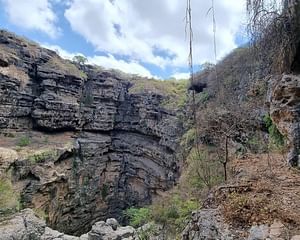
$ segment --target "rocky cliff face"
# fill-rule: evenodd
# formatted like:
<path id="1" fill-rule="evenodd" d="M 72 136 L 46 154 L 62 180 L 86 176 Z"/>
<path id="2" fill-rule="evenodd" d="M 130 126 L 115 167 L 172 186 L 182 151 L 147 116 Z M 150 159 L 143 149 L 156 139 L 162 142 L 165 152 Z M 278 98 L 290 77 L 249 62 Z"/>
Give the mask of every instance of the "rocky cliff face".
<path id="1" fill-rule="evenodd" d="M 287 160 L 290 166 L 300 166 L 299 158 L 300 150 L 300 125 L 299 121 L 300 117 L 300 80 L 299 76 L 295 75 L 284 75 L 277 80 L 273 79 L 273 85 L 271 88 L 269 96 L 270 112 L 272 118 L 281 132 L 287 137 L 288 141 L 289 152 L 287 158 Z"/>
<path id="2" fill-rule="evenodd" d="M 62 59 L 54 52 L 40 47 L 5 31 L 0 31 L 0 130 L 3 135 L 14 131 L 17 137 L 23 134 L 32 142 L 30 153 L 23 154 L 23 148 L 13 146 L 8 138 L 2 137 L 2 150 L 13 149 L 15 157 L 0 161 L 1 176 L 11 174 L 14 184 L 21 193 L 21 202 L 26 207 L 42 209 L 46 214 L 49 225 L 65 233 L 80 234 L 88 231 L 94 222 L 111 217 L 120 218 L 122 211 L 129 206 L 146 204 L 161 191 L 165 191 L 174 185 L 179 174 L 179 163 L 176 157 L 178 138 L 181 133 L 181 125 L 175 114 L 161 106 L 164 96 L 155 93 L 141 94 L 129 94 L 131 83 L 119 74 L 90 66 L 76 66 L 72 62 Z M 38 136 L 48 136 L 38 142 Z"/>

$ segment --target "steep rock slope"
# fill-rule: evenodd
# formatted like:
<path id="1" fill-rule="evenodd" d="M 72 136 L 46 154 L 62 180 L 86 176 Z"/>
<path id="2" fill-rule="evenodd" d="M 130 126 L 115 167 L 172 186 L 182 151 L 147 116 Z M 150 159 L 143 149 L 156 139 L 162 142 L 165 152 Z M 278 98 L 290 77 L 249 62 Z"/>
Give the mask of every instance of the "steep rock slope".
<path id="1" fill-rule="evenodd" d="M 12 135 L 16 138 L 25 138 L 27 143 L 17 147 L 19 141 L 6 137 L 2 137 L 2 150 L 13 149 L 15 158 L 6 157 L 0 160 L 1 177 L 12 179 L 14 186 L 18 186 L 17 191 L 21 193 L 21 202 L 24 207 L 37 208 L 45 212 L 49 225 L 66 233 L 80 234 L 88 231 L 92 224 L 98 220 L 110 217 L 120 218 L 122 212 L 127 206 L 148 204 L 160 191 L 165 191 L 174 185 L 179 174 L 180 165 L 176 158 L 178 139 L 182 130 L 181 123 L 173 112 L 162 107 L 165 96 L 154 93 L 128 93 L 132 83 L 118 73 L 104 70 L 94 66 L 81 66 L 60 58 L 55 52 L 40 47 L 30 42 L 5 31 L 0 31 L 0 130 L 2 134 Z M 24 150 L 24 149 L 30 149 L 30 154 Z M 44 141 L 40 140 L 44 135 Z"/>

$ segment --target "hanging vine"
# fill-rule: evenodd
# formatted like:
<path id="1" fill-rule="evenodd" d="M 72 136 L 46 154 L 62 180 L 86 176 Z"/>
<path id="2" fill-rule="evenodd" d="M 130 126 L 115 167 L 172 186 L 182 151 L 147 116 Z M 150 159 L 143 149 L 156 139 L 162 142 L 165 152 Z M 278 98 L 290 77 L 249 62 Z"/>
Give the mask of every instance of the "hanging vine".
<path id="1" fill-rule="evenodd" d="M 191 85 L 195 84 L 194 83 L 194 77 L 193 58 L 193 36 L 192 21 L 192 17 L 191 0 L 187 0 L 186 5 L 186 14 L 185 18 L 186 22 L 185 31 L 185 35 L 188 36 L 189 46 L 188 65 L 189 63 L 190 79 Z M 195 91 L 193 88 L 192 93 L 192 107 L 194 124 L 196 125 L 196 110 L 195 95 Z"/>
<path id="2" fill-rule="evenodd" d="M 212 12 L 213 30 L 213 40 L 214 50 L 214 54 L 215 66 L 214 66 L 216 82 L 218 81 L 217 66 L 217 52 L 216 35 L 216 26 L 215 9 L 214 0 L 212 0 L 212 4 L 211 8 Z"/>

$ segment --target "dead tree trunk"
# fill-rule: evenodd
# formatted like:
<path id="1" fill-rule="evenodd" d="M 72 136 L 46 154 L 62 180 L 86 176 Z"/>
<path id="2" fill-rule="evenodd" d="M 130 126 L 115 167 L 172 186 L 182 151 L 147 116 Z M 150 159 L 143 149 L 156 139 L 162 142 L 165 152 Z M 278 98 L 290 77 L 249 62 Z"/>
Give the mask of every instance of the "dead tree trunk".
<path id="1" fill-rule="evenodd" d="M 223 162 L 224 177 L 225 183 L 227 180 L 227 164 L 229 160 L 228 147 L 228 137 L 226 134 L 225 139 L 225 158 Z"/>

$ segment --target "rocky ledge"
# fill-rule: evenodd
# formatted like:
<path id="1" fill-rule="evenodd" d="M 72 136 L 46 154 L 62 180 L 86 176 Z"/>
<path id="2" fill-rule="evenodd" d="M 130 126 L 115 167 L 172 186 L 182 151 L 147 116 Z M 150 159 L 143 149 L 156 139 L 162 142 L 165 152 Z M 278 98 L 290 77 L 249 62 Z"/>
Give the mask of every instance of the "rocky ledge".
<path id="1" fill-rule="evenodd" d="M 47 227 L 45 222 L 37 217 L 31 209 L 25 209 L 21 211 L 21 212 L 10 218 L 0 222 L 0 232 L 1 240 L 21 239 L 36 240 L 120 240 L 122 239 L 127 240 L 131 240 L 136 239 L 136 230 L 129 226 L 125 227 L 121 227 L 117 221 L 113 218 L 105 220 L 107 222 L 102 221 L 95 223 L 92 228 L 89 232 L 79 237 L 64 234 Z"/>
<path id="2" fill-rule="evenodd" d="M 182 235 L 182 240 L 198 240 L 202 239 L 211 240 L 285 240 L 283 239 L 300 240 L 300 235 L 290 236 L 288 230 L 284 224 L 280 220 L 276 220 L 271 224 L 257 224 L 250 227 L 249 230 L 234 228 L 224 220 L 221 213 L 219 209 L 205 209 L 193 213 L 192 219 L 187 226 L 184 231 Z"/>
<path id="3" fill-rule="evenodd" d="M 132 85 L 128 76 L 112 71 L 108 71 L 95 66 L 74 64 L 70 61 L 61 59 L 54 51 L 42 48 L 35 44 L 5 31 L 0 31 L 0 134 L 7 136 L 25 136 L 27 143 L 15 143 L 10 146 L 6 137 L 2 138 L 3 153 L 0 162 L 1 178 L 7 178 L 17 187 L 16 191 L 20 193 L 22 206 L 41 210 L 46 216 L 47 224 L 55 229 L 65 233 L 79 235 L 88 231 L 95 222 L 112 217 L 122 220 L 122 211 L 130 206 L 147 204 L 162 191 L 169 189 L 175 184 L 179 175 L 180 163 L 176 157 L 178 150 L 178 141 L 182 131 L 182 125 L 174 112 L 161 106 L 166 96 L 152 92 L 130 93 Z M 26 146 L 29 141 L 34 142 L 36 134 L 41 134 L 45 138 L 34 146 Z M 21 155 L 23 149 L 30 149 L 31 154 Z M 14 152 L 10 156 L 3 157 L 5 152 Z"/>

